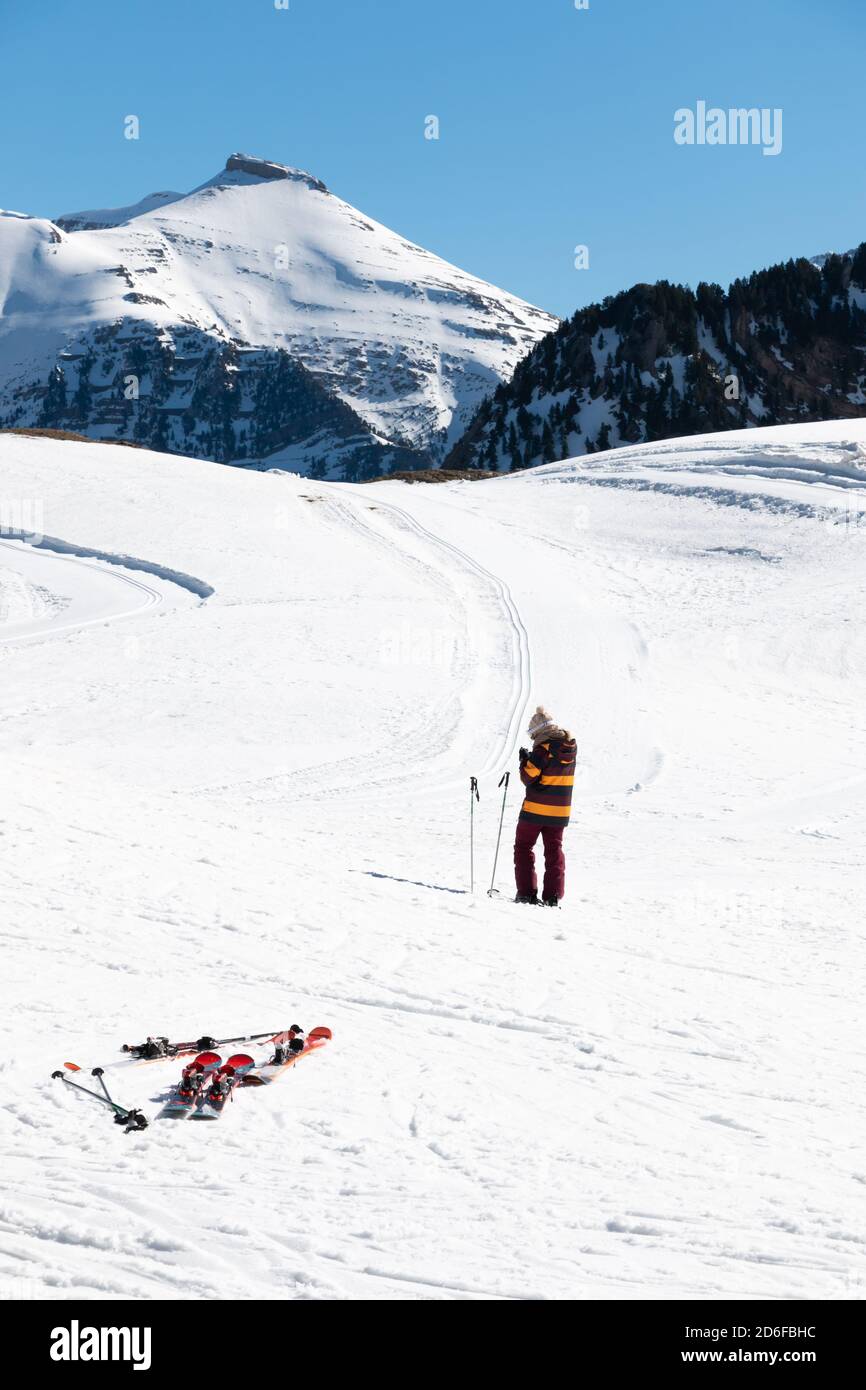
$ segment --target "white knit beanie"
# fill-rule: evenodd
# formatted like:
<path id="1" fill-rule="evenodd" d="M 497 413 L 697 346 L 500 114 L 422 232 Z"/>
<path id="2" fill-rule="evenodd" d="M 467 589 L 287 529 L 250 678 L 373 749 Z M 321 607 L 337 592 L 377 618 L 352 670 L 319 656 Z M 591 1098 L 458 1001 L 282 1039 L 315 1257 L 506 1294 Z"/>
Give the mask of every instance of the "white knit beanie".
<path id="1" fill-rule="evenodd" d="M 527 731 L 533 742 L 537 743 L 556 734 L 561 735 L 562 731 L 545 708 L 539 705 L 530 719 Z"/>

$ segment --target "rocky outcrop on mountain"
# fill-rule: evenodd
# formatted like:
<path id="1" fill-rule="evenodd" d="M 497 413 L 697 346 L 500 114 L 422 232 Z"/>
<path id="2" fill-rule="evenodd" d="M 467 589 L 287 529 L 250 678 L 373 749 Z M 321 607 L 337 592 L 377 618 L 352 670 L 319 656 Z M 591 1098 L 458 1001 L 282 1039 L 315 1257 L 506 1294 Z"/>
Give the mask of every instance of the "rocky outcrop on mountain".
<path id="1" fill-rule="evenodd" d="M 343 477 L 353 479 L 414 462 L 413 456 L 376 441 L 360 418 L 283 349 L 270 352 L 215 342 L 194 328 L 170 337 L 156 335 L 146 328 L 120 335 L 113 330 L 98 330 L 80 351 L 65 350 L 44 386 L 35 390 L 36 423 L 39 428 L 74 430 L 102 439 L 134 442 L 154 449 L 239 464 L 254 464 L 284 450 L 293 450 L 314 476 L 326 476 L 318 458 L 324 449 L 340 460 Z M 3 422 L 8 429 L 34 417 L 25 400 Z"/>
<path id="2" fill-rule="evenodd" d="M 326 185 L 306 172 L 293 169 L 289 166 L 238 153 L 230 156 L 225 164 L 227 172 L 238 172 L 264 179 L 294 179 L 302 181 L 309 187 L 323 193 L 328 193 Z"/>

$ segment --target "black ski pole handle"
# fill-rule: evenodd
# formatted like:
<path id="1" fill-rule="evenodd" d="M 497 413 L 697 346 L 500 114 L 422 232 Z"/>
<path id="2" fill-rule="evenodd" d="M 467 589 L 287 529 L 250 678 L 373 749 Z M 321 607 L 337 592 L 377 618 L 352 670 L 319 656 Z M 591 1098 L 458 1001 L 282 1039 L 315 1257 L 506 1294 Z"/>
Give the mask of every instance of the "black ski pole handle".
<path id="1" fill-rule="evenodd" d="M 140 1110 L 128 1110 L 114 1102 L 107 1090 L 102 1079 L 103 1069 L 98 1067 L 93 1069 L 91 1074 L 96 1076 L 102 1088 L 104 1095 L 95 1092 L 69 1079 L 65 1072 L 59 1070 L 52 1073 L 52 1079 L 61 1079 L 67 1086 L 78 1090 L 112 1109 L 114 1113 L 114 1121 L 119 1124 L 127 1124 L 127 1133 L 131 1128 L 142 1129 L 147 1127 L 148 1122 Z"/>
<path id="2" fill-rule="evenodd" d="M 100 1067 L 96 1067 L 92 1069 L 91 1074 L 96 1077 L 100 1085 L 105 1096 L 111 1105 L 115 1104 L 104 1081 L 104 1069 Z"/>
<path id="3" fill-rule="evenodd" d="M 52 1079 L 60 1078 L 66 1086 L 76 1089 L 89 1096 L 95 1099 L 100 1103 L 107 1105 L 118 1113 L 122 1111 L 126 1113 L 121 1107 L 111 1100 L 101 1095 L 97 1092 L 94 1092 L 76 1082 L 71 1081 L 63 1071 L 56 1071 L 52 1073 Z"/>

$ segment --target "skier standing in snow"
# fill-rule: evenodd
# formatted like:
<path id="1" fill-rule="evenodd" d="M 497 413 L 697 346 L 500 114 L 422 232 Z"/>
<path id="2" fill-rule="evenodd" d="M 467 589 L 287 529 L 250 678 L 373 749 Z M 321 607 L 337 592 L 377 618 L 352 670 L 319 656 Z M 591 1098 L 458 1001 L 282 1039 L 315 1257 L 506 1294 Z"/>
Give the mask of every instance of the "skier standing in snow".
<path id="1" fill-rule="evenodd" d="M 539 706 L 530 720 L 527 731 L 532 741 L 532 750 L 520 748 L 520 777 L 527 790 L 518 822 L 514 850 L 517 902 L 538 904 L 538 892 L 534 848 L 540 833 L 544 843 L 545 866 L 542 899 L 543 905 L 557 907 L 564 894 L 565 859 L 562 844 L 563 831 L 569 822 L 575 772 L 576 742 L 570 733 L 557 725 L 543 707 Z"/>

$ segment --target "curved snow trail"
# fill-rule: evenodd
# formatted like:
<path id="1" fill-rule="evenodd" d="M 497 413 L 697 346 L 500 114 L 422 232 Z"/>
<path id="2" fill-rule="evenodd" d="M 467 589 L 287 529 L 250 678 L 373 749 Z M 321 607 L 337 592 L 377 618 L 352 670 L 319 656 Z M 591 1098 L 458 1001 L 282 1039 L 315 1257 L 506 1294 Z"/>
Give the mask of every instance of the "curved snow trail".
<path id="1" fill-rule="evenodd" d="M 466 629 L 476 628 L 464 642 L 465 657 L 442 683 L 426 689 L 420 725 L 407 733 L 424 741 L 425 795 L 452 791 L 470 764 L 458 741 L 468 726 L 475 728 L 488 716 L 495 733 L 482 762 L 477 757 L 474 733 L 471 740 L 471 770 L 480 776 L 499 775 L 514 750 L 529 697 L 532 665 L 528 632 L 507 582 L 464 550 L 425 527 L 402 508 L 377 497 L 373 509 L 338 486 L 326 484 L 317 497 L 321 511 L 337 527 L 350 531 L 394 562 L 421 576 L 427 593 L 439 592 L 449 615 L 454 615 L 455 601 L 464 615 Z M 320 768 L 305 767 L 237 781 L 204 784 L 196 788 L 196 796 L 245 792 L 250 802 L 276 802 L 301 785 L 304 796 L 345 801 L 365 800 L 374 788 L 378 796 L 405 780 L 402 770 L 383 770 L 381 755 L 358 752 Z M 504 705 L 500 708 L 505 662 L 496 641 L 504 632 L 509 683 Z M 377 526 L 369 511 L 391 524 Z M 461 704 L 462 713 L 455 722 L 453 705 Z M 466 710 L 467 699 L 476 706 L 470 715 Z M 436 551 L 442 553 L 444 563 L 436 563 Z M 459 617 L 449 631 L 458 632 Z M 404 545 L 394 529 L 405 534 Z"/>
<path id="2" fill-rule="evenodd" d="M 485 760 L 478 768 L 478 776 L 501 772 L 507 766 L 516 747 L 520 729 L 529 699 L 532 675 L 531 649 L 527 629 L 508 585 L 504 579 L 484 566 L 465 550 L 428 529 L 402 508 L 376 497 L 375 512 L 389 514 L 406 530 L 416 535 L 424 542 L 444 552 L 466 570 L 480 578 L 491 590 L 501 610 L 510 635 L 513 653 L 512 671 L 513 682 L 507 708 L 504 731 L 490 750 Z M 329 509 L 381 543 L 387 539 L 366 518 L 361 516 L 357 507 L 334 494 L 328 494 Z M 452 783 L 453 775 L 429 784 L 431 790 Z M 447 572 L 453 576 L 454 568 L 451 563 Z"/>
<path id="3" fill-rule="evenodd" d="M 403 509 L 394 504 L 377 500 L 377 508 L 398 518 L 402 524 L 423 538 L 453 555 L 463 565 L 490 583 L 498 595 L 513 634 L 515 653 L 515 688 L 511 701 L 511 710 L 506 731 L 501 740 L 498 750 L 492 750 L 479 772 L 485 775 L 500 770 L 509 762 L 516 747 L 520 729 L 529 699 L 532 673 L 531 654 L 528 632 L 506 581 L 482 565 L 467 552 L 429 530 Z"/>
<path id="4" fill-rule="evenodd" d="M 38 551 L 45 551 L 86 560 L 95 560 L 105 565 L 116 566 L 128 571 L 143 572 L 173 584 L 204 601 L 215 594 L 213 587 L 204 581 L 182 571 L 125 553 L 118 553 L 70 542 L 51 536 L 41 535 L 37 537 L 33 533 L 5 526 L 0 533 L 7 541 L 22 542 Z"/>
<path id="5" fill-rule="evenodd" d="M 34 608 L 30 615 L 0 624 L 0 645 L 27 643 L 135 616 L 191 598 L 197 584 L 201 602 L 206 588 L 198 581 L 183 582 L 187 577 L 131 557 L 114 557 L 58 541 L 29 542 L 17 539 L 0 539 L 3 554 L 0 568 L 16 576 L 29 591 L 49 595 L 49 604 Z M 134 568 L 149 574 L 153 582 L 147 583 L 128 572 Z"/>

